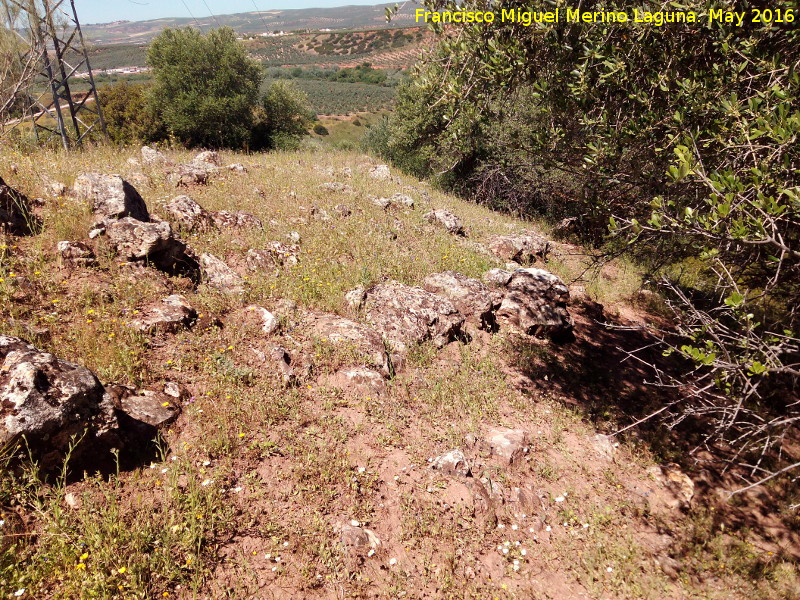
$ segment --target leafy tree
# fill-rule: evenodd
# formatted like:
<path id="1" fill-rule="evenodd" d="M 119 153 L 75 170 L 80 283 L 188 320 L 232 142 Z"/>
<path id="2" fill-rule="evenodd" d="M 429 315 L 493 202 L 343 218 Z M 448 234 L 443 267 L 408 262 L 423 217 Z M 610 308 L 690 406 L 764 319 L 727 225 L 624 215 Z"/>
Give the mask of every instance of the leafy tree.
<path id="1" fill-rule="evenodd" d="M 128 144 L 154 141 L 166 137 L 163 127 L 147 102 L 147 94 L 148 86 L 143 84 L 134 84 L 125 81 L 99 89 L 99 96 L 108 133 L 112 141 L 117 144 Z"/>
<path id="2" fill-rule="evenodd" d="M 294 148 L 300 138 L 308 133 L 308 129 L 315 115 L 310 107 L 307 95 L 296 87 L 293 83 L 284 81 L 276 81 L 271 84 L 262 98 L 261 105 L 263 110 L 262 125 L 254 134 L 254 146 L 265 145 L 272 148 L 287 149 Z M 260 143 L 256 136 L 261 136 L 266 143 Z"/>
<path id="3" fill-rule="evenodd" d="M 427 1 L 428 10 L 562 10 L 561 22 L 525 25 L 508 21 L 446 28 L 433 24 L 440 43 L 402 94 L 384 153 L 417 173 L 435 173 L 446 184 L 490 196 L 505 186 L 534 204 L 545 183 L 569 182 L 570 210 L 584 218 L 598 243 L 606 229 L 639 257 L 649 256 L 652 276 L 664 285 L 682 340 L 663 339 L 669 351 L 691 358 L 696 368 L 675 384 L 684 392 L 668 412 L 676 424 L 690 415 L 706 428 L 709 437 L 734 439 L 737 457 L 755 448 L 765 453 L 783 440 L 782 431 L 800 422 L 795 393 L 800 373 L 800 190 L 796 173 L 800 162 L 800 11 L 796 0 L 782 3 L 782 22 L 753 22 L 751 9 L 762 5 L 716 1 L 671 2 L 666 11 L 696 11 L 698 22 L 664 25 L 568 22 L 562 17 L 568 4 L 560 0 L 535 6 L 514 0 Z M 663 10 L 660 3 L 615 2 L 610 5 L 589 0 L 581 10 Z M 746 11 L 744 24 L 708 23 L 710 9 Z M 676 266 L 688 258 L 701 265 L 700 278 L 690 282 L 676 275 Z M 764 462 L 752 472 L 766 474 Z"/>
<path id="4" fill-rule="evenodd" d="M 154 84 L 148 95 L 148 104 L 159 117 L 169 134 L 188 146 L 227 147 L 243 147 L 249 140 L 254 121 L 253 112 L 257 104 L 261 70 L 260 65 L 249 57 L 231 28 L 223 27 L 204 35 L 194 28 L 165 29 L 151 43 L 148 49 L 147 61 L 153 72 Z"/>

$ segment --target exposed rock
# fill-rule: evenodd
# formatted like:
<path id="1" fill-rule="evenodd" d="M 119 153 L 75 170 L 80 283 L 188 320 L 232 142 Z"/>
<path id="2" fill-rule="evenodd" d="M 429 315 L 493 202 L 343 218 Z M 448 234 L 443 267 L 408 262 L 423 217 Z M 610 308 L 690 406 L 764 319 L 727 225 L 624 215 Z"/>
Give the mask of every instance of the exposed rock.
<path id="1" fill-rule="evenodd" d="M 301 236 L 299 232 L 295 231 L 292 231 L 288 233 L 286 237 L 294 244 L 299 244 L 301 241 Z"/>
<path id="2" fill-rule="evenodd" d="M 501 324 L 506 323 L 519 328 L 524 332 L 532 335 L 545 334 L 556 336 L 568 334 L 573 329 L 573 321 L 567 310 L 567 304 L 569 300 L 569 290 L 560 278 L 546 271 L 539 269 L 519 269 L 513 272 L 511 280 L 506 287 L 507 292 L 497 313 L 498 320 Z"/>
<path id="3" fill-rule="evenodd" d="M 142 390 L 136 394 L 122 398 L 120 409 L 130 417 L 158 430 L 174 422 L 180 414 L 182 407 L 172 398 L 163 393 L 149 390 Z"/>
<path id="4" fill-rule="evenodd" d="M 250 305 L 238 312 L 237 316 L 240 321 L 255 326 L 263 333 L 267 335 L 274 333 L 279 328 L 279 321 L 277 317 L 265 308 L 254 305 Z"/>
<path id="5" fill-rule="evenodd" d="M 329 214 L 326 210 L 315 205 L 311 207 L 310 214 L 316 219 L 323 221 L 329 221 L 331 218 Z"/>
<path id="6" fill-rule="evenodd" d="M 221 229 L 227 228 L 250 229 L 262 229 L 263 225 L 261 221 L 253 215 L 244 211 L 240 211 L 233 213 L 226 211 L 216 211 L 211 214 L 215 225 Z"/>
<path id="7" fill-rule="evenodd" d="M 67 186 L 63 183 L 57 181 L 47 180 L 46 187 L 48 194 L 54 197 L 62 197 L 66 195 L 68 190 Z"/>
<path id="8" fill-rule="evenodd" d="M 456 235 L 465 235 L 463 225 L 458 217 L 450 211 L 443 209 L 440 209 L 431 211 L 422 216 L 423 218 L 430 223 L 437 224 L 445 228 L 450 233 Z"/>
<path id="9" fill-rule="evenodd" d="M 214 151 L 202 151 L 192 160 L 192 165 L 204 168 L 213 167 L 219 167 L 223 164 L 221 158 L 218 152 Z"/>
<path id="10" fill-rule="evenodd" d="M 353 189 L 350 185 L 337 182 L 326 182 L 318 186 L 320 190 L 331 192 L 349 193 L 353 191 Z"/>
<path id="11" fill-rule="evenodd" d="M 165 208 L 172 218 L 185 228 L 189 230 L 206 230 L 213 227 L 214 221 L 213 215 L 188 196 L 181 195 L 174 198 L 165 204 Z"/>
<path id="12" fill-rule="evenodd" d="M 375 197 L 371 197 L 371 202 L 378 207 L 383 209 L 387 209 L 391 203 L 391 199 L 383 197 L 379 198 Z"/>
<path id="13" fill-rule="evenodd" d="M 282 378 L 285 384 L 291 385 L 297 382 L 297 376 L 293 367 L 291 356 L 285 348 L 281 346 L 274 346 L 270 351 L 269 358 L 276 366 L 279 370 Z"/>
<path id="14" fill-rule="evenodd" d="M 601 457 L 607 460 L 611 460 L 620 444 L 614 440 L 616 439 L 612 436 L 601 434 L 596 434 L 593 439 L 593 446 Z"/>
<path id="15" fill-rule="evenodd" d="M 276 265 L 273 253 L 268 250 L 263 250 L 249 249 L 245 258 L 247 266 L 251 271 L 264 271 L 273 269 Z"/>
<path id="16" fill-rule="evenodd" d="M 208 253 L 200 254 L 199 261 L 203 281 L 212 287 L 229 294 L 238 294 L 244 291 L 244 280 L 228 266 L 225 262 L 213 255 Z"/>
<path id="17" fill-rule="evenodd" d="M 119 255 L 124 259 L 133 261 L 147 260 L 159 269 L 171 274 L 183 274 L 197 280 L 199 265 L 184 243 L 174 236 L 168 222 L 147 223 L 128 217 L 116 221 L 110 222 L 106 229 L 106 234 Z"/>
<path id="18" fill-rule="evenodd" d="M 398 205 L 407 208 L 414 208 L 416 202 L 410 196 L 400 193 L 395 193 L 391 198 L 392 204 Z"/>
<path id="19" fill-rule="evenodd" d="M 32 452 L 40 458 L 45 469 L 56 467 L 64 458 L 70 446 L 72 436 L 79 440 L 86 429 L 86 435 L 72 454 L 77 458 L 91 450 L 98 452 L 119 446 L 118 423 L 111 401 L 104 393 L 104 389 L 93 373 L 84 367 L 62 360 L 31 345 L 19 338 L 0 335 L 0 447 L 15 443 L 24 437 Z"/>
<path id="20" fill-rule="evenodd" d="M 386 283 L 376 285 L 366 291 L 363 306 L 365 318 L 392 346 L 397 351 L 403 353 L 407 350 L 409 345 L 429 340 L 440 347 L 462 336 L 462 327 L 464 320 L 450 301 L 418 287 L 413 287 L 390 281 Z"/>
<path id="21" fill-rule="evenodd" d="M 314 336 L 321 341 L 354 351 L 353 361 L 364 362 L 368 365 L 377 369 L 385 376 L 390 374 L 390 364 L 381 336 L 374 330 L 362 324 L 336 315 L 323 313 L 323 314 L 312 315 L 312 319 L 309 324 Z"/>
<path id="22" fill-rule="evenodd" d="M 143 332 L 164 333 L 174 333 L 182 329 L 191 327 L 197 319 L 197 312 L 182 295 L 172 295 L 164 298 L 161 302 L 146 309 L 129 322 L 131 326 Z"/>
<path id="23" fill-rule="evenodd" d="M 348 206 L 341 204 L 337 204 L 333 210 L 341 217 L 347 217 L 352 214 L 352 210 Z"/>
<path id="24" fill-rule="evenodd" d="M 511 464 L 519 461 L 524 455 L 527 450 L 529 436 L 527 431 L 521 430 L 497 429 L 490 429 L 485 439 L 489 450 L 492 455 L 500 457 L 506 463 Z"/>
<path id="25" fill-rule="evenodd" d="M 568 217 L 561 220 L 553 229 L 553 235 L 558 238 L 563 238 L 578 233 L 579 217 Z"/>
<path id="26" fill-rule="evenodd" d="M 243 164 L 239 163 L 233 163 L 226 166 L 225 168 L 230 171 L 237 173 L 247 173 L 247 168 Z"/>
<path id="27" fill-rule="evenodd" d="M 134 186 L 142 187 L 151 185 L 152 181 L 151 177 L 142 173 L 132 173 L 128 175 L 128 181 Z"/>
<path id="28" fill-rule="evenodd" d="M 86 267 L 97 266 L 97 260 L 93 249 L 88 245 L 82 242 L 60 241 L 57 245 L 57 251 L 62 263 L 71 264 Z"/>
<path id="29" fill-rule="evenodd" d="M 360 286 L 345 293 L 345 303 L 351 308 L 357 311 L 362 308 L 365 297 L 366 289 Z"/>
<path id="30" fill-rule="evenodd" d="M 160 151 L 154 148 L 147 146 L 143 146 L 141 149 L 142 162 L 147 165 L 156 165 L 168 163 L 167 157 Z"/>
<path id="31" fill-rule="evenodd" d="M 469 278 L 457 272 L 448 271 L 440 273 L 431 274 L 424 279 L 423 286 L 427 291 L 443 296 L 452 302 L 456 309 L 469 320 L 477 324 L 479 328 L 489 331 L 496 329 L 494 313 L 500 305 L 500 298 L 493 294 L 491 290 L 478 280 Z"/>
<path id="32" fill-rule="evenodd" d="M 363 551 L 377 548 L 381 543 L 378 537 L 370 530 L 349 524 L 341 525 L 340 541 L 344 546 L 357 551 Z"/>
<path id="33" fill-rule="evenodd" d="M 455 449 L 447 453 L 437 457 L 431 462 L 431 468 L 439 470 L 448 475 L 454 475 L 462 477 L 467 477 L 471 476 L 471 470 L 466 458 L 461 450 Z"/>
<path id="34" fill-rule="evenodd" d="M 208 183 L 209 177 L 209 170 L 192 165 L 178 164 L 168 170 L 168 179 L 175 187 L 186 187 L 194 185 L 204 185 Z"/>
<path id="35" fill-rule="evenodd" d="M 506 236 L 500 235 L 494 236 L 488 240 L 488 247 L 491 253 L 503 260 L 514 261 L 524 265 L 534 262 L 538 259 L 545 260 L 549 251 L 550 245 L 546 239 L 534 232 L 527 232 L 519 235 L 510 235 Z"/>
<path id="36" fill-rule="evenodd" d="M 288 245 L 275 240 L 267 244 L 266 250 L 272 254 L 275 263 L 279 265 L 296 265 L 299 261 L 298 256 L 300 252 L 300 248 L 297 244 Z"/>
<path id="37" fill-rule="evenodd" d="M 494 287 L 505 287 L 511 280 L 513 272 L 502 269 L 494 268 L 485 273 L 483 276 L 483 280 L 488 284 Z"/>
<path id="38" fill-rule="evenodd" d="M 668 503 L 673 508 L 684 507 L 689 506 L 694 495 L 694 483 L 680 468 L 676 463 L 669 463 L 662 466 L 657 465 L 648 469 L 648 473 L 668 490 L 673 497 Z"/>
<path id="39" fill-rule="evenodd" d="M 74 185 L 74 189 L 78 198 L 92 201 L 92 209 L 96 216 L 98 222 L 110 219 L 117 219 L 125 217 L 131 217 L 139 221 L 146 222 L 150 220 L 148 211 L 145 202 L 133 186 L 118 175 L 109 175 L 97 173 L 86 173 L 78 176 Z"/>
<path id="40" fill-rule="evenodd" d="M 368 177 L 375 180 L 383 181 L 391 179 L 391 173 L 388 165 L 383 164 L 372 167 L 368 172 Z"/>
<path id="41" fill-rule="evenodd" d="M 375 370 L 365 367 L 354 367 L 341 369 L 326 379 L 325 384 L 329 386 L 338 388 L 350 394 L 365 397 L 371 397 L 384 395 L 387 390 L 385 381 L 382 375 Z"/>

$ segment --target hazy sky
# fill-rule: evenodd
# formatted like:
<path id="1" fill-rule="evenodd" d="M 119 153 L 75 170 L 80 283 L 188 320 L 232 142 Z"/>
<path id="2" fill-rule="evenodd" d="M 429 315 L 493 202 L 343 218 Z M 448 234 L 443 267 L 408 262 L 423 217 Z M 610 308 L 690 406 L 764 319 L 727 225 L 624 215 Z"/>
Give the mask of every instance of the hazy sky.
<path id="1" fill-rule="evenodd" d="M 207 17 L 212 13 L 216 15 L 266 10 L 322 7 L 331 7 L 347 5 L 372 5 L 387 2 L 391 0 L 210 0 L 74 0 L 79 19 L 82 24 L 108 22 L 118 20 L 143 20 L 167 17 L 188 17 L 192 15 L 196 18 Z"/>

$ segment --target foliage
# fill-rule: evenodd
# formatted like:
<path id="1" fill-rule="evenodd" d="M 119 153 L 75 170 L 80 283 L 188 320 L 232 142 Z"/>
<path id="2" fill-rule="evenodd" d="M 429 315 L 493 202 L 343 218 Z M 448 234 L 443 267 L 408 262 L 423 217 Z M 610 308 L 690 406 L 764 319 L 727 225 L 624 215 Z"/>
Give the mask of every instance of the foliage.
<path id="1" fill-rule="evenodd" d="M 313 128 L 313 132 L 318 135 L 325 136 L 329 134 L 329 133 L 326 127 L 320 123 L 316 123 Z"/>
<path id="2" fill-rule="evenodd" d="M 153 69 L 154 83 L 148 95 L 148 105 L 159 115 L 169 134 L 188 146 L 229 147 L 241 147 L 248 142 L 253 124 L 253 111 L 256 106 L 260 79 L 260 68 L 257 62 L 249 58 L 244 48 L 236 39 L 236 35 L 231 28 L 221 28 L 204 35 L 192 28 L 176 29 L 167 28 L 156 37 L 148 48 L 148 65 Z"/>
<path id="3" fill-rule="evenodd" d="M 149 141 L 164 138 L 164 133 L 147 102 L 147 86 L 140 84 L 134 84 L 124 81 L 117 84 L 100 88 L 99 95 L 104 118 L 109 136 L 115 144 L 130 144 Z"/>
<path id="4" fill-rule="evenodd" d="M 279 81 L 272 83 L 262 98 L 261 105 L 262 111 L 257 118 L 258 122 L 253 132 L 252 148 L 267 147 L 283 149 L 291 149 L 296 147 L 299 139 L 306 134 L 314 115 L 310 108 L 307 95 L 290 82 Z"/>
<path id="5" fill-rule="evenodd" d="M 740 452 L 758 442 L 763 451 L 780 439 L 778 431 L 800 419 L 790 391 L 800 375 L 798 327 L 800 300 L 800 193 L 796 173 L 800 155 L 800 42 L 797 1 L 783 3 L 784 22 L 753 22 L 750 3 L 714 2 L 670 3 L 669 10 L 696 11 L 699 24 L 646 25 L 569 22 L 524 24 L 507 21 L 448 29 L 433 24 L 440 44 L 398 100 L 398 115 L 383 153 L 414 174 L 437 174 L 442 183 L 485 197 L 508 187 L 529 210 L 547 187 L 568 181 L 569 212 L 582 218 L 593 239 L 600 241 L 605 223 L 631 249 L 650 254 L 653 275 L 661 275 L 676 315 L 682 341 L 668 346 L 696 363 L 685 398 L 675 420 L 694 414 L 705 423 L 710 436 L 730 434 Z M 520 2 L 471 0 L 459 5 L 433 0 L 425 3 L 430 10 L 531 10 Z M 668 276 L 685 257 L 696 257 L 705 265 L 699 281 L 688 282 Z M 611 6 L 589 1 L 581 10 L 661 10 L 660 5 L 619 2 Z M 711 9 L 746 11 L 743 25 L 707 22 Z M 561 1 L 540 10 L 568 7 Z M 701 289 L 686 289 L 686 282 Z"/>

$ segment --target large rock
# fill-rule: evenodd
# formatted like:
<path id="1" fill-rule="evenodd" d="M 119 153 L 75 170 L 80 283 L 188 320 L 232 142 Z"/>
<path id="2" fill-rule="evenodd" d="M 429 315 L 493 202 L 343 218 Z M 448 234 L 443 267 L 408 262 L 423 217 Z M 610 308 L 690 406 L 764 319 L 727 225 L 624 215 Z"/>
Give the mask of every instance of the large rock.
<path id="1" fill-rule="evenodd" d="M 62 264 L 66 264 L 89 267 L 98 265 L 94 251 L 88 244 L 81 242 L 76 242 L 64 240 L 57 243 L 57 252 Z"/>
<path id="2" fill-rule="evenodd" d="M 32 214 L 29 199 L 24 195 L 6 184 L 0 176 L 0 231 L 4 230 L 15 235 L 30 235 L 38 232 L 40 228 L 40 221 Z"/>
<path id="3" fill-rule="evenodd" d="M 171 217 L 179 224 L 188 230 L 207 230 L 213 227 L 214 221 L 212 214 L 201 206 L 191 198 L 185 195 L 180 195 L 165 204 L 165 208 Z"/>
<path id="4" fill-rule="evenodd" d="M 77 458 L 91 450 L 104 451 L 119 446 L 118 423 L 112 402 L 95 376 L 86 368 L 60 359 L 33 346 L 19 338 L 0 335 L 0 448 L 15 443 L 24 438 L 31 450 L 47 470 L 58 466 L 69 450 L 74 435 L 76 441 L 84 436 L 72 454 Z"/>
<path id="5" fill-rule="evenodd" d="M 517 235 L 497 235 L 489 239 L 488 246 L 491 253 L 504 260 L 527 264 L 534 262 L 538 259 L 545 260 L 549 251 L 550 245 L 546 239 L 534 232 L 527 232 Z"/>
<path id="6" fill-rule="evenodd" d="M 178 164 L 168 170 L 168 179 L 175 187 L 186 187 L 198 185 L 204 185 L 208 183 L 209 177 L 209 169 L 200 167 L 194 165 Z"/>
<path id="7" fill-rule="evenodd" d="M 129 217 L 111 222 L 105 230 L 109 240 L 121 258 L 132 261 L 138 261 L 147 260 L 159 269 L 171 274 L 184 274 L 196 281 L 199 273 L 199 267 L 196 260 L 183 242 L 176 238 L 173 234 L 169 223 L 165 222 L 147 223 Z"/>
<path id="8" fill-rule="evenodd" d="M 163 153 L 156 149 L 148 146 L 144 146 L 141 148 L 142 162 L 147 165 L 154 165 L 163 164 L 168 162 L 167 157 Z"/>
<path id="9" fill-rule="evenodd" d="M 192 165 L 202 168 L 212 169 L 222 166 L 222 161 L 218 152 L 214 151 L 201 151 L 192 161 Z"/>
<path id="10" fill-rule="evenodd" d="M 497 313 L 498 321 L 502 324 L 506 323 L 519 328 L 526 333 L 533 335 L 544 334 L 559 336 L 569 333 L 573 327 L 573 321 L 567 309 L 569 298 L 569 289 L 559 277 L 541 269 L 530 268 L 513 271 L 511 279 L 506 286 L 506 294 Z"/>
<path id="11" fill-rule="evenodd" d="M 361 305 L 366 319 L 389 343 L 396 352 L 405 353 L 409 346 L 431 339 L 436 346 L 441 347 L 463 335 L 462 328 L 464 319 L 450 301 L 418 287 L 413 287 L 391 281 L 377 285 L 364 291 Z"/>
<path id="12" fill-rule="evenodd" d="M 74 190 L 78 198 L 92 201 L 92 209 L 99 221 L 129 217 L 145 222 L 149 221 L 149 214 L 145 202 L 133 186 L 119 176 L 96 173 L 86 173 L 78 176 L 74 185 Z"/>
<path id="13" fill-rule="evenodd" d="M 456 215 L 449 211 L 444 209 L 438 209 L 427 213 L 422 217 L 431 224 L 436 224 L 444 228 L 450 233 L 456 235 L 465 235 L 462 222 Z"/>
<path id="14" fill-rule="evenodd" d="M 361 363 L 377 369 L 383 376 L 388 376 L 391 371 L 391 363 L 381 336 L 374 330 L 362 324 L 336 315 L 323 313 L 312 315 L 309 325 L 313 336 L 323 343 L 330 343 L 346 352 L 351 352 L 353 364 Z"/>
<path id="15" fill-rule="evenodd" d="M 197 320 L 197 312 L 189 303 L 186 298 L 180 295 L 172 295 L 165 298 L 160 302 L 146 309 L 129 322 L 131 326 L 143 332 L 164 333 L 174 333 L 190 326 Z"/>
<path id="16" fill-rule="evenodd" d="M 500 305 L 501 299 L 499 295 L 493 292 L 481 282 L 452 271 L 432 274 L 424 279 L 423 286 L 427 291 L 443 296 L 450 300 L 457 310 L 480 328 L 489 331 L 496 329 L 496 325 L 494 313 Z"/>
<path id="17" fill-rule="evenodd" d="M 208 285 L 226 293 L 233 294 L 238 294 L 244 292 L 244 282 L 242 278 L 222 260 L 213 255 L 208 253 L 200 254 L 199 262 L 203 280 Z"/>

